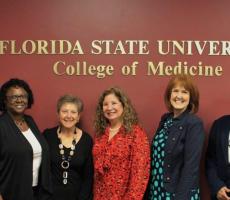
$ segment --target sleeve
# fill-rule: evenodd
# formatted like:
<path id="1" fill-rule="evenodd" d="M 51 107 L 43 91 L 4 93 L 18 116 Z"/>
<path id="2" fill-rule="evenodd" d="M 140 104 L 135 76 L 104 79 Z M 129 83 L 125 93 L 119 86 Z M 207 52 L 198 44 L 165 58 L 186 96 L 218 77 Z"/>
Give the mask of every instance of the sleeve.
<path id="1" fill-rule="evenodd" d="M 93 142 L 91 138 L 90 139 L 88 146 L 89 144 L 89 150 L 85 165 L 84 164 L 83 175 L 83 180 L 81 190 L 79 195 L 79 199 L 84 200 L 90 200 L 94 199 L 92 197 L 93 179 L 93 165 L 92 150 Z"/>
<path id="2" fill-rule="evenodd" d="M 202 152 L 203 148 L 204 140 L 204 135 L 205 137 L 204 131 L 203 124 L 201 120 L 197 120 L 192 123 L 189 124 L 187 128 L 187 133 L 185 137 L 184 156 L 184 163 L 183 167 L 181 171 L 181 174 L 178 185 L 176 188 L 175 196 L 175 200 L 181 200 L 190 199 L 191 197 L 191 190 L 199 188 L 194 188 L 194 186 L 199 183 L 196 182 L 199 181 L 199 169 Z"/>
<path id="3" fill-rule="evenodd" d="M 139 200 L 143 198 L 148 182 L 150 170 L 150 150 L 148 138 L 143 130 L 139 128 L 135 129 L 135 133 L 132 150 L 132 162 L 130 172 L 130 177 L 129 184 L 126 195 L 125 194 L 124 200 Z"/>
<path id="4" fill-rule="evenodd" d="M 211 190 L 211 194 L 215 197 L 217 193 L 221 187 L 225 186 L 225 184 L 219 177 L 217 172 L 216 153 L 216 145 L 217 140 L 216 139 L 216 135 L 218 132 L 218 124 L 216 120 L 213 124 L 210 132 L 208 145 L 206 155 L 205 166 L 206 170 L 206 174 Z"/>

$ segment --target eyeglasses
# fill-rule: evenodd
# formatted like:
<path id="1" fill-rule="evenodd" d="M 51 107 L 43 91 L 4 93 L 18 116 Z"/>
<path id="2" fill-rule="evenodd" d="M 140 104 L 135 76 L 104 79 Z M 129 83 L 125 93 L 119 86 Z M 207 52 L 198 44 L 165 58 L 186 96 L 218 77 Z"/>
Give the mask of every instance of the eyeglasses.
<path id="1" fill-rule="evenodd" d="M 13 95 L 7 96 L 8 100 L 11 101 L 16 101 L 20 99 L 21 100 L 27 100 L 28 99 L 28 95 L 24 94 L 26 95 Z"/>

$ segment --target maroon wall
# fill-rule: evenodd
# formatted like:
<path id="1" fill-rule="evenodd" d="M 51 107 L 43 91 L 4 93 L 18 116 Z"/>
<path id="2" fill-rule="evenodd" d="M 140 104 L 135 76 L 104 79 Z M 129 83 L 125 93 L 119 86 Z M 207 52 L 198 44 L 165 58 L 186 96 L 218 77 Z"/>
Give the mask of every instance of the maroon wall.
<path id="1" fill-rule="evenodd" d="M 147 61 L 157 62 L 164 61 L 170 65 L 174 65 L 179 61 L 186 61 L 191 65 L 196 65 L 200 60 L 204 65 L 221 66 L 223 71 L 221 76 L 194 76 L 201 94 L 199 116 L 203 119 L 207 133 L 206 142 L 211 124 L 217 117 L 229 113 L 230 94 L 228 80 L 230 73 L 230 69 L 228 65 L 229 55 L 209 55 L 208 48 L 200 55 L 194 48 L 193 55 L 185 55 L 178 53 L 174 55 L 160 55 L 157 49 L 157 40 L 196 41 L 228 41 L 230 33 L 229 23 L 230 15 L 229 9 L 230 1 L 183 1 L 185 2 L 146 0 L 123 0 L 109 1 L 103 0 L 91 1 L 87 0 L 69 1 L 58 0 L 45 2 L 37 1 L 15 1 L 9 0 L 0 2 L 0 17 L 1 23 L 0 40 L 16 40 L 17 48 L 26 40 L 60 40 L 79 41 L 84 51 L 84 54 L 49 55 L 25 54 L 13 55 L 8 49 L 0 55 L 0 84 L 12 77 L 24 79 L 30 83 L 35 96 L 35 104 L 29 112 L 36 120 L 41 130 L 47 127 L 52 127 L 57 123 L 56 118 L 55 105 L 58 97 L 66 93 L 72 93 L 80 96 L 86 105 L 82 118 L 83 128 L 93 135 L 92 125 L 95 108 L 99 94 L 107 87 L 117 85 L 124 89 L 130 97 L 138 112 L 141 121 L 151 139 L 158 124 L 161 114 L 166 111 L 163 101 L 163 95 L 169 76 L 147 75 Z M 135 40 L 149 40 L 149 53 L 144 55 L 135 54 L 131 55 L 107 55 L 103 53 L 96 55 L 89 52 L 92 40 L 112 40 L 116 41 Z M 54 73 L 53 64 L 60 59 L 68 64 L 85 61 L 90 64 L 97 65 L 114 65 L 114 75 L 99 79 L 91 75 L 69 76 L 65 75 L 59 76 Z M 135 61 L 139 62 L 135 76 L 123 76 L 120 71 L 123 65 L 130 65 Z M 202 184 L 202 199 L 207 200 L 209 192 L 204 173 L 204 163 L 202 162 L 201 180 Z"/>

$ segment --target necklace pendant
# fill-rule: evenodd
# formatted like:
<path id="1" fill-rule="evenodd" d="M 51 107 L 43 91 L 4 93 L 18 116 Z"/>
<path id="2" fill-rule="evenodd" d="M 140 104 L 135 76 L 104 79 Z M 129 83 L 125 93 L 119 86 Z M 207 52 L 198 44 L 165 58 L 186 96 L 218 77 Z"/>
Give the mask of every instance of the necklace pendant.
<path id="1" fill-rule="evenodd" d="M 65 184 L 67 184 L 67 179 L 63 179 L 63 184 L 67 185 Z"/>
<path id="2" fill-rule="evenodd" d="M 74 151 L 72 149 L 70 152 L 70 156 L 73 156 L 74 155 Z"/>
<path id="3" fill-rule="evenodd" d="M 76 139 L 75 138 L 72 142 L 72 144 L 75 148 L 76 143 Z"/>
<path id="4" fill-rule="evenodd" d="M 64 169 L 68 169 L 69 167 L 69 161 L 65 160 L 61 162 L 61 167 Z"/>
<path id="5" fill-rule="evenodd" d="M 76 139 L 74 138 L 72 142 L 72 144 L 70 148 L 69 155 L 65 155 L 64 144 L 63 146 L 60 134 L 60 130 L 58 128 L 58 137 L 60 141 L 60 144 L 58 145 L 59 149 L 59 152 L 62 160 L 61 163 L 61 167 L 63 170 L 62 179 L 63 177 L 63 184 L 66 185 L 68 184 L 68 179 L 69 173 L 68 175 L 68 170 L 70 166 L 70 163 L 71 159 L 75 152 Z"/>
<path id="6" fill-rule="evenodd" d="M 64 150 L 62 148 L 60 151 L 61 156 L 62 155 L 64 155 Z"/>
<path id="7" fill-rule="evenodd" d="M 63 173 L 63 178 L 66 179 L 68 178 L 68 173 L 69 172 L 65 171 Z"/>

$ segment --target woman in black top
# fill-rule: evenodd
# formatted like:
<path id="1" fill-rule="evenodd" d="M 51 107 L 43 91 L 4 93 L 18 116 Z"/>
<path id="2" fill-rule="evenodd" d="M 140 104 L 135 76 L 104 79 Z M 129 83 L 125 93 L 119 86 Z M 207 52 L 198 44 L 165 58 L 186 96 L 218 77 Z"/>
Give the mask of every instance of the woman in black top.
<path id="1" fill-rule="evenodd" d="M 33 103 L 33 95 L 29 86 L 25 81 L 17 79 L 11 79 L 2 85 L 0 92 L 0 111 L 2 111 L 2 115 L 0 117 L 0 200 L 47 200 L 51 199 L 51 176 L 49 176 L 50 169 L 48 153 L 48 146 L 46 142 L 32 118 L 24 113 L 27 108 L 30 108 Z"/>
<path id="2" fill-rule="evenodd" d="M 76 125 L 79 121 L 81 113 L 83 109 L 83 105 L 82 101 L 78 98 L 70 95 L 63 95 L 58 101 L 57 105 L 57 109 L 59 121 L 59 126 L 44 131 L 44 135 L 49 145 L 51 154 L 51 164 L 52 178 L 54 190 L 54 200 L 87 200 L 92 199 L 93 165 L 92 160 L 92 156 L 91 152 L 93 143 L 91 137 L 85 132 L 80 129 Z"/>

